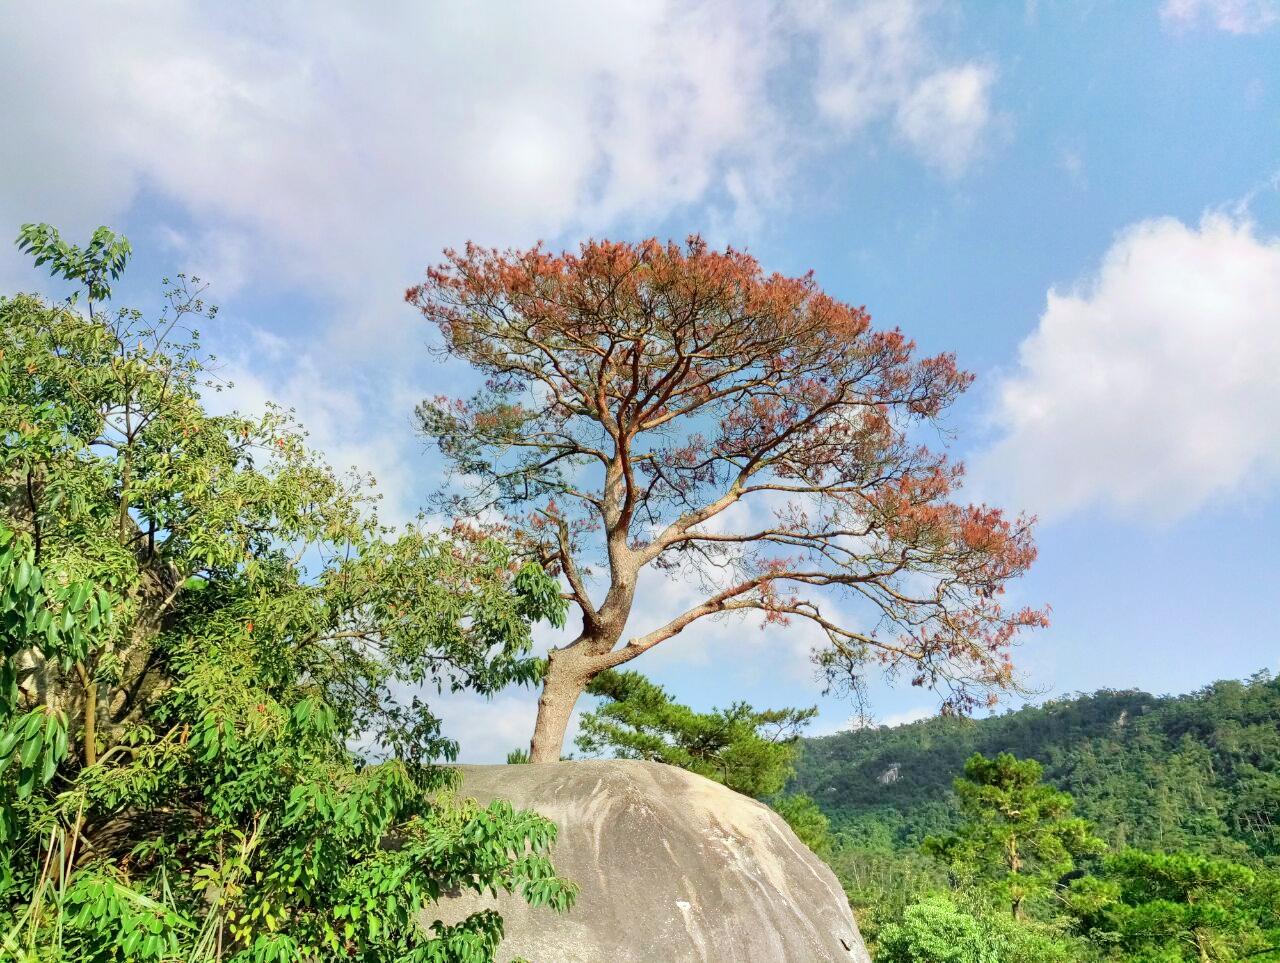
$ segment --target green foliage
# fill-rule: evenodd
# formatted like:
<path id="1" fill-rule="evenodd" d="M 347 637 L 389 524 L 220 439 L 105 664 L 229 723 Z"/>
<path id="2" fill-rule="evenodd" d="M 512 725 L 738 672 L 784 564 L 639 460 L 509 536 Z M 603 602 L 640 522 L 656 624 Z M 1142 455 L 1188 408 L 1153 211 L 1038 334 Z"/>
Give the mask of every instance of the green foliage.
<path id="1" fill-rule="evenodd" d="M 769 803 L 787 823 L 801 841 L 814 853 L 825 859 L 830 857 L 832 846 L 829 820 L 812 799 L 804 794 L 793 794 L 775 797 Z"/>
<path id="2" fill-rule="evenodd" d="M 922 849 L 946 863 L 957 886 L 976 883 L 995 886 L 1008 903 L 1015 917 L 1021 917 L 1027 897 L 1047 894 L 1057 881 L 1073 870 L 1076 857 L 1100 853 L 1104 845 L 1085 820 L 1071 816 L 1074 803 L 1070 796 L 1042 783 L 1043 768 L 1034 760 L 1020 760 L 1006 752 L 991 760 L 977 753 L 966 762 L 963 776 L 954 782 L 964 820 L 957 832 L 945 837 L 928 837 Z"/>
<path id="3" fill-rule="evenodd" d="M 934 895 L 915 903 L 905 910 L 900 920 L 886 925 L 878 935 L 876 963 L 1072 963 L 1079 960 L 1078 948 L 1062 937 L 1042 932 L 1016 922 L 1001 914 L 972 912 L 962 908 L 946 896 Z"/>
<path id="4" fill-rule="evenodd" d="M 735 703 L 728 708 L 701 714 L 674 701 L 668 692 L 638 673 L 608 670 L 595 677 L 585 691 L 603 700 L 593 712 L 583 715 L 576 745 L 588 754 L 610 753 L 619 757 L 660 761 L 696 772 L 749 796 L 762 797 L 778 794 L 793 772 L 792 765 L 800 730 L 816 716 L 816 708 L 757 711 L 745 703 Z"/>
<path id="5" fill-rule="evenodd" d="M 118 279 L 123 272 L 132 250 L 127 239 L 114 233 L 104 226 L 97 228 L 85 248 L 66 243 L 56 229 L 46 224 L 26 224 L 21 227 L 16 244 L 21 252 L 31 254 L 37 266 L 50 264 L 50 275 L 84 285 L 90 302 L 107 300 L 111 294 L 110 281 Z"/>
<path id="6" fill-rule="evenodd" d="M 894 728 L 867 729 L 803 742 L 792 788 L 810 794 L 832 821 L 834 844 L 830 860 L 870 940 L 928 894 L 946 889 L 953 898 L 990 899 L 991 865 L 967 861 L 957 849 L 948 865 L 923 857 L 918 849 L 927 837 L 960 836 L 966 816 L 951 779 L 975 751 L 992 757 L 1006 751 L 1043 759 L 1045 782 L 1073 797 L 1077 811 L 1113 849 L 1180 850 L 1188 858 L 1223 857 L 1271 880 L 1280 857 L 1280 682 L 1263 672 L 1245 682 L 1222 681 L 1190 696 L 1156 698 L 1144 693 L 1107 691 L 1009 712 L 981 720 L 933 719 Z M 1148 950 L 1119 948 L 1098 914 L 1081 923 L 1068 910 L 1063 881 L 1049 874 L 1033 882 L 1027 927 L 1086 925 L 1090 945 L 1076 958 L 1097 960 L 1110 951 L 1117 960 Z M 1103 885 L 1104 877 L 1088 876 L 1072 885 L 1072 908 L 1083 911 L 1082 896 Z M 1069 876 L 1098 869 L 1087 859 Z"/>
<path id="7" fill-rule="evenodd" d="M 1192 695 L 1160 698 L 1134 691 L 1107 691 L 1020 709 L 977 721 L 937 718 L 894 728 L 868 729 L 803 741 L 792 789 L 811 795 L 831 818 L 836 832 L 858 846 L 877 851 L 913 852 L 927 836 L 953 832 L 961 817 L 950 781 L 975 751 L 991 757 L 1005 751 L 1042 761 L 1047 782 L 1074 797 L 1078 814 L 1089 820 L 1112 848 L 1185 850 L 1245 861 L 1280 861 L 1280 681 L 1262 672 L 1246 682 L 1220 681 Z M 896 764 L 896 781 L 879 781 Z"/>
<path id="8" fill-rule="evenodd" d="M 880 933 L 878 958 L 885 963 L 998 963 L 1001 955 L 991 945 L 978 920 L 960 910 L 951 902 L 942 897 L 934 897 L 915 904 L 906 910 L 900 922 L 890 924 Z"/>
<path id="9" fill-rule="evenodd" d="M 1280 684 L 1261 673 L 1245 683 L 1217 683 L 1189 697 L 1156 699 L 1140 693 L 1103 693 L 972 722 L 943 720 L 806 741 L 795 785 L 813 787 L 836 827 L 832 861 L 878 959 L 949 959 L 942 946 L 995 953 L 997 931 L 1029 939 L 1010 959 L 1112 960 L 1280 960 L 1280 880 L 1272 868 L 1280 855 L 1275 845 L 1277 737 L 1280 733 Z M 946 767 L 975 745 L 984 748 L 1039 747 L 1049 759 L 1045 767 L 1013 757 L 971 756 L 964 777 L 945 791 Z M 1134 839 L 1157 851 L 1162 839 L 1191 852 L 1147 852 L 1125 844 Z M 1092 826 L 1118 850 L 1100 862 Z M 1011 880 L 1010 846 L 1016 832 L 1021 865 L 1017 880 Z M 1023 919 L 1010 914 L 1015 885 L 1024 891 Z M 1071 803 L 1076 794 L 1091 826 L 1081 826 Z M 923 861 L 919 842 L 942 861 Z M 839 798 L 856 800 L 842 808 L 826 804 Z"/>
<path id="10" fill-rule="evenodd" d="M 876 927 L 886 922 L 900 919 L 906 908 L 919 900 L 922 894 L 944 890 L 948 883 L 946 874 L 934 860 L 918 852 L 875 851 L 860 845 L 851 845 L 847 837 L 832 834 L 832 854 L 826 859 L 843 886 L 851 906 L 863 929 L 864 936 L 871 938 Z"/>
<path id="11" fill-rule="evenodd" d="M 602 699 L 596 710 L 583 716 L 576 745 L 587 754 L 610 753 L 618 757 L 659 761 L 693 771 L 741 793 L 766 800 L 814 853 L 826 859 L 831 853 L 830 821 L 811 798 L 803 794 L 779 794 L 793 770 L 792 763 L 800 730 L 816 715 L 816 708 L 757 711 L 745 703 L 734 703 L 730 708 L 702 714 L 675 702 L 664 689 L 638 673 L 607 670 L 588 683 L 587 692 Z M 508 755 L 508 763 L 528 762 L 528 754 L 518 750 Z"/>
<path id="12" fill-rule="evenodd" d="M 86 318 L 73 308 L 26 296 L 0 299 L 0 815 L 0 942 L 5 958 L 33 961 L 197 960 L 282 961 L 353 957 L 368 961 L 482 961 L 491 959 L 502 930 L 496 913 L 482 912 L 453 926 L 421 927 L 422 910 L 447 890 L 515 891 L 531 902 L 565 908 L 574 894 L 545 858 L 555 827 L 535 814 L 454 798 L 452 771 L 434 764 L 457 753 L 424 702 L 393 699 L 393 691 L 422 686 L 487 692 L 539 677 L 539 663 L 528 656 L 530 622 L 565 618 L 556 584 L 535 565 L 522 564 L 501 541 L 464 527 L 440 536 L 414 525 L 396 533 L 378 524 L 365 479 L 338 477 L 307 448 L 304 435 L 286 414 L 209 416 L 201 404 L 204 359 L 189 321 L 213 313 L 180 277 L 157 323 L 125 309 Z M 32 228 L 19 241 L 99 301 L 128 256 L 128 244 L 103 231 L 85 251 L 65 246 L 51 229 Z"/>
<path id="13" fill-rule="evenodd" d="M 1072 798 L 1042 783 L 1043 768 L 1034 760 L 1020 760 L 1006 752 L 992 759 L 973 754 L 954 785 L 964 819 L 957 832 L 945 837 L 928 837 L 921 849 L 945 865 L 953 899 L 935 897 L 905 904 L 895 917 L 879 907 L 873 921 L 889 920 L 874 936 L 890 959 L 974 961 L 978 963 L 1079 959 L 1079 947 L 1068 947 L 1055 897 L 1063 879 L 1074 869 L 1076 856 L 1096 854 L 1104 847 L 1085 821 L 1072 816 Z M 955 904 L 954 898 L 964 900 L 963 909 Z"/>
<path id="14" fill-rule="evenodd" d="M 1179 961 L 1233 961 L 1247 959 L 1280 959 L 1280 877 L 1227 860 L 1184 853 L 1163 854 L 1128 850 L 1107 858 L 1100 876 L 1075 881 L 1067 900 L 1082 929 L 1095 943 L 1109 950 L 1109 959 L 1155 963 Z"/>

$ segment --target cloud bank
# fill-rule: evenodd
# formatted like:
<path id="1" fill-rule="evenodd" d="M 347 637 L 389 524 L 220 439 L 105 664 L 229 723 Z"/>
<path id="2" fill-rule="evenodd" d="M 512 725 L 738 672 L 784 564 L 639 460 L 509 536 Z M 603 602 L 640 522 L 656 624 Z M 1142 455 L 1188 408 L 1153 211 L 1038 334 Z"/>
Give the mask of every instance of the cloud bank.
<path id="1" fill-rule="evenodd" d="M 197 237 L 169 237 L 196 265 L 231 275 L 230 282 L 285 278 L 362 305 L 380 291 L 392 298 L 445 243 L 516 243 L 603 230 L 697 206 L 706 222 L 752 216 L 785 193 L 785 176 L 798 160 L 881 127 L 928 165 L 957 176 L 978 156 L 992 122 L 992 66 L 938 54 L 936 4 L 878 0 L 833 5 L 767 0 L 499 5 L 202 3 L 143 0 L 87 5 L 56 0 L 7 12 L 0 36 L 0 83 L 6 91 L 0 161 L 6 180 L 0 222 L 41 219 L 83 228 L 121 217 L 143 192 L 153 192 L 201 224 Z"/>
<path id="2" fill-rule="evenodd" d="M 1192 227 L 1170 217 L 1140 222 L 1123 232 L 1105 255 L 1096 274 L 1069 291 L 1050 290 L 1037 330 L 1021 344 L 1018 368 L 1000 383 L 996 417 L 1004 433 L 1000 441 L 974 463 L 979 483 L 1020 505 L 1053 517 L 1089 506 L 1163 523 L 1280 481 L 1280 238 L 1263 236 L 1251 222 L 1213 213 Z"/>
<path id="3" fill-rule="evenodd" d="M 258 316 L 259 331 L 220 323 L 209 339 L 232 363 L 238 402 L 249 408 L 269 397 L 293 408 L 339 465 L 356 458 L 383 481 L 398 515 L 421 494 L 412 490 L 420 454 L 405 424 L 413 399 L 398 414 L 371 387 L 418 382 L 424 332 L 399 295 L 446 244 L 529 244 L 541 237 L 568 243 L 585 233 L 634 232 L 676 213 L 734 234 L 788 197 L 788 177 L 799 165 L 857 137 L 904 150 L 951 178 L 980 157 L 993 123 L 993 66 L 940 53 L 949 23 L 937 1 L 867 0 L 841 4 L 777 0 L 469 5 L 396 2 L 375 5 L 124 0 L 91 4 L 54 0 L 6 11 L 1 38 L 0 228 L 45 219 L 80 237 L 95 225 L 136 217 L 134 246 L 158 251 L 166 264 L 207 279 L 215 300 L 286 296 L 316 311 L 307 331 L 287 331 Z M 0 280 L 29 283 L 13 250 L 0 246 Z M 272 352 L 258 350 L 267 332 L 289 339 Z"/>

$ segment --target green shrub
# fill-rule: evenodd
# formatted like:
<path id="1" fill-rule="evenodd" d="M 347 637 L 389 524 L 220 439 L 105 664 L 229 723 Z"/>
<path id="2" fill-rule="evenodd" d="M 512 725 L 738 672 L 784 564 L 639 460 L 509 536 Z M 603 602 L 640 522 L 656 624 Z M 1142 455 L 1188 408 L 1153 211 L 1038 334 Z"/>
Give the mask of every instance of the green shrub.
<path id="1" fill-rule="evenodd" d="M 0 768 L 0 957 L 28 961 L 308 961 L 343 957 L 402 963 L 490 960 L 502 931 L 497 914 L 483 911 L 453 926 L 422 927 L 423 910 L 447 890 L 517 891 L 532 903 L 566 908 L 574 894 L 545 858 L 556 827 L 498 801 L 486 807 L 453 798 L 454 771 L 435 764 L 457 753 L 427 705 L 392 693 L 426 685 L 488 692 L 539 675 L 528 653 L 530 622 L 565 616 L 554 581 L 493 538 L 465 529 L 438 536 L 414 525 L 396 533 L 378 524 L 365 480 L 338 477 L 306 447 L 303 433 L 286 414 L 211 416 L 200 401 L 208 382 L 191 319 L 211 316 L 197 288 L 180 278 L 159 321 L 102 306 L 128 255 L 128 245 L 103 229 L 83 251 L 44 226 L 24 228 L 22 245 L 64 277 L 85 284 L 90 312 L 28 296 L 0 298 Z"/>

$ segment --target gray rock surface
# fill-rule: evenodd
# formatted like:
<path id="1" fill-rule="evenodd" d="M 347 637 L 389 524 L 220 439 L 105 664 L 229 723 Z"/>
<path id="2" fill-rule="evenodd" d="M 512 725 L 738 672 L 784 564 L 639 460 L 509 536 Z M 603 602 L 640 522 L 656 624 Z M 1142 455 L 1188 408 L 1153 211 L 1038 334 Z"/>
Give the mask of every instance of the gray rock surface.
<path id="1" fill-rule="evenodd" d="M 507 932 L 498 958 L 526 957 L 534 963 L 781 963 L 871 963 L 834 873 L 802 844 L 783 820 L 766 806 L 695 774 L 662 764 L 623 760 L 593 760 L 510 766 L 463 766 L 463 793 L 484 803 L 499 797 L 546 815 L 560 827 L 553 859 L 558 872 L 580 884 L 580 894 L 574 909 L 565 915 L 529 907 L 518 897 L 500 897 L 498 904 Z M 430 916 L 452 923 L 494 901 L 463 895 L 433 907 Z"/>

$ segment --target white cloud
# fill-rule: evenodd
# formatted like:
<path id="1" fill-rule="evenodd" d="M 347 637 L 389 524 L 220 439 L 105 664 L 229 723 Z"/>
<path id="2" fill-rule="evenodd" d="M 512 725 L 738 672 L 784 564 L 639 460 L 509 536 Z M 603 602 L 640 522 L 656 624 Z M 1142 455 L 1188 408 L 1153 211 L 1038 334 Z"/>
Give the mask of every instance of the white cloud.
<path id="1" fill-rule="evenodd" d="M 242 288 L 249 272 L 250 253 L 243 235 L 222 230 L 206 230 L 192 237 L 167 226 L 162 226 L 158 233 L 160 244 L 177 263 L 177 270 L 186 274 L 194 282 L 198 278 L 201 284 L 215 285 L 218 298 L 230 298 Z"/>
<path id="2" fill-rule="evenodd" d="M 216 414 L 235 410 L 248 415 L 263 414 L 269 401 L 293 410 L 309 437 L 309 443 L 322 452 L 334 469 L 372 474 L 377 484 L 379 518 L 396 525 L 413 519 L 418 509 L 418 475 L 410 463 L 420 445 L 412 433 L 408 413 L 423 394 L 400 382 L 372 382 L 354 375 L 337 383 L 312 353 L 291 354 L 289 344 L 259 328 L 233 329 L 234 338 L 223 337 L 222 361 L 216 371 L 218 380 L 230 386 L 204 393 L 207 407 Z M 366 429 L 370 411 L 384 411 L 383 422 L 373 430 Z M 402 414 L 399 418 L 385 416 L 388 410 Z"/>
<path id="3" fill-rule="evenodd" d="M 429 707 L 442 721 L 444 734 L 460 741 L 459 763 L 502 763 L 513 749 L 528 749 L 536 718 L 538 693 L 528 689 L 512 689 L 491 698 L 465 692 L 426 695 Z M 564 745 L 564 753 L 575 752 L 574 741 L 579 730 L 580 711 L 575 711 L 571 717 Z"/>
<path id="4" fill-rule="evenodd" d="M 924 158 L 950 176 L 960 175 L 978 154 L 991 123 L 993 114 L 990 99 L 990 89 L 995 79 L 995 71 L 990 66 L 968 64 L 940 71 L 923 78 L 898 109 L 896 123 L 899 130 Z"/>
<path id="5" fill-rule="evenodd" d="M 773 0 L 505 5 L 345 4 L 275 5 L 127 0 L 90 5 L 56 0 L 7 12 L 0 36 L 0 115 L 6 134 L 0 142 L 0 228 L 33 219 L 50 220 L 77 238 L 99 223 L 121 224 L 145 195 L 186 226 L 155 225 L 150 228 L 182 269 L 205 276 L 220 299 L 255 281 L 329 300 L 318 336 L 345 365 L 362 352 L 386 362 L 420 354 L 421 329 L 398 296 L 442 247 L 470 238 L 498 244 L 606 230 L 696 205 L 708 226 L 758 221 L 802 143 L 814 152 L 830 139 L 827 123 L 849 136 L 875 120 L 895 121 L 903 137 L 948 172 L 963 166 L 989 113 L 984 69 L 938 63 L 922 6 L 874 0 L 824 8 Z M 778 93 L 774 79 L 806 76 L 814 44 L 820 52 L 811 110 Z M 17 255 L 0 248 L 0 276 L 10 276 Z M 927 146 L 921 124 L 943 128 Z"/>
<path id="6" fill-rule="evenodd" d="M 929 718 L 937 714 L 937 706 L 921 706 L 884 716 L 878 724 L 889 727 L 896 727 Z"/>
<path id="7" fill-rule="evenodd" d="M 975 61 L 941 64 L 928 23 L 930 13 L 939 6 L 917 0 L 872 0 L 854 4 L 804 2 L 800 18 L 816 36 L 818 59 L 814 98 L 822 114 L 842 128 L 846 135 L 856 133 L 877 120 L 890 119 L 899 134 L 923 161 L 951 176 L 959 175 L 979 156 L 996 118 L 990 95 L 997 73 L 992 66 Z"/>
<path id="8" fill-rule="evenodd" d="M 930 164 L 954 174 L 974 156 L 993 115 L 988 94 L 994 71 L 974 63 L 940 61 L 923 4 L 869 0 L 836 6 L 766 0 L 597 4 L 572 0 L 550 5 L 258 5 L 141 0 L 85 5 L 61 0 L 10 12 L 0 36 L 0 84 L 5 90 L 0 223 L 44 218 L 79 233 L 99 222 L 118 222 L 144 189 L 172 203 L 199 224 L 200 237 L 189 241 L 199 264 L 301 283 L 348 297 L 348 307 L 369 304 L 369 291 L 386 292 L 376 311 L 354 319 L 366 329 L 440 247 L 470 238 L 497 244 L 594 231 L 699 205 L 710 224 L 740 213 L 749 220 L 775 198 L 798 145 L 815 152 L 833 140 L 825 122 L 847 137 L 885 120 Z M 774 80 L 806 76 L 813 46 L 819 53 L 813 92 L 817 115 Z"/>
<path id="9" fill-rule="evenodd" d="M 838 722 L 819 723 L 806 734 L 810 737 L 822 737 L 839 733 L 884 727 L 894 728 L 932 717 L 938 714 L 937 707 L 921 705 L 879 717 L 868 714 L 856 714 Z"/>
<path id="10" fill-rule="evenodd" d="M 1280 239 L 1261 235 L 1249 221 L 1212 213 L 1195 228 L 1169 218 L 1141 222 L 1122 232 L 1104 258 L 1097 274 L 1069 292 L 1051 290 L 1037 330 L 1021 344 L 1018 369 L 1000 383 L 996 417 L 1005 432 L 997 444 L 975 463 L 978 485 L 1049 516 L 1092 505 L 1157 521 L 1171 521 L 1200 507 L 1280 481 Z"/>
<path id="11" fill-rule="evenodd" d="M 1062 150 L 1059 155 L 1058 166 L 1064 172 L 1075 187 L 1082 190 L 1088 188 L 1088 179 L 1084 154 L 1078 149 L 1071 146 Z"/>
<path id="12" fill-rule="evenodd" d="M 619 217 L 666 211 L 725 191 L 725 163 L 762 172 L 772 113 L 764 88 L 769 55 L 766 3 L 626 4 L 561 3 L 555 6 L 451 7 L 404 3 L 371 7 L 332 3 L 309 6 L 140 2 L 91 5 L 55 2 L 8 14 L 0 43 L 0 82 L 6 90 L 3 218 L 8 221 L 37 217 L 80 229 L 122 215 L 143 188 L 175 200 L 207 229 L 248 235 L 260 268 L 343 293 L 383 284 L 394 296 L 442 246 L 473 238 L 500 244 L 601 227 Z"/>
<path id="13" fill-rule="evenodd" d="M 730 0 L 500 4 L 201 3 L 194 0 L 121 0 L 91 4 L 50 0 L 6 11 L 0 37 L 0 232 L 28 220 L 49 220 L 77 239 L 101 222 L 132 231 L 138 248 L 157 239 L 164 262 L 211 280 L 215 301 L 237 290 L 298 299 L 321 313 L 307 328 L 259 327 L 211 333 L 237 389 L 224 401 L 257 412 L 269 398 L 293 407 L 334 465 L 356 464 L 379 477 L 391 518 L 407 517 L 422 494 L 420 447 L 407 426 L 421 372 L 423 330 L 399 296 L 446 244 L 527 244 L 609 231 L 629 233 L 688 212 L 710 232 L 736 236 L 785 200 L 786 177 L 798 163 L 854 141 L 871 152 L 881 140 L 904 147 L 950 177 L 980 154 L 994 115 L 990 101 L 994 69 L 965 58 L 939 56 L 942 2 Z M 745 631 L 755 646 L 809 647 L 797 629 L 780 637 L 728 621 L 707 627 L 708 645 L 740 646 Z M 676 658 L 697 657 L 698 642 L 686 637 L 663 646 Z M 14 252 L 0 245 L 0 281 L 17 275 Z M 811 671 L 799 651 L 787 663 Z"/>
<path id="14" fill-rule="evenodd" d="M 1252 34 L 1261 32 L 1280 23 L 1280 0 L 1165 0 L 1161 10 L 1162 19 L 1168 24 L 1186 28 L 1206 23 L 1219 30 L 1236 34 Z"/>

